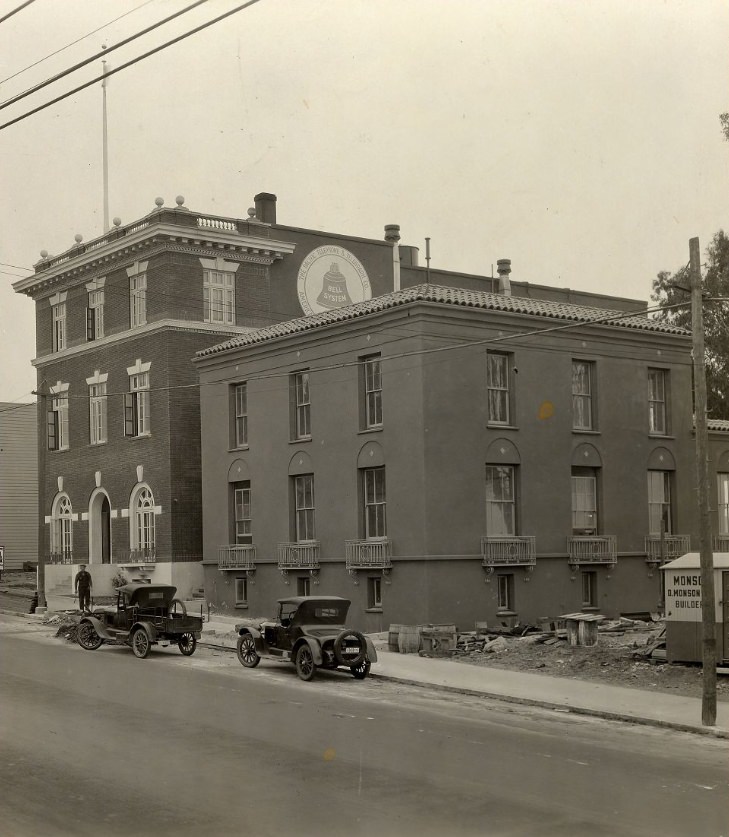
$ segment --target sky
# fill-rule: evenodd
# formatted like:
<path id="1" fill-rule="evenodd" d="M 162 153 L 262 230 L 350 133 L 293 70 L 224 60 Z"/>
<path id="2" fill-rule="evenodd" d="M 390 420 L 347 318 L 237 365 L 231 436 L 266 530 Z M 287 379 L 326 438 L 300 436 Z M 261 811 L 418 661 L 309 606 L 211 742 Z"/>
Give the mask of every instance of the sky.
<path id="1" fill-rule="evenodd" d="M 703 251 L 716 231 L 728 228 L 729 147 L 720 130 L 719 114 L 729 110 L 729 3 L 719 0 L 263 0 L 111 76 L 107 90 L 110 216 L 129 223 L 153 210 L 157 196 L 173 207 L 179 194 L 193 211 L 244 218 L 258 191 L 275 192 L 279 223 L 376 239 L 383 238 L 385 224 L 401 225 L 401 243 L 420 247 L 423 261 L 428 236 L 433 267 L 489 276 L 498 258 L 511 258 L 513 280 L 619 295 L 649 301 L 653 279 L 660 270 L 675 271 L 689 261 L 689 239 L 698 235 Z M 55 255 L 73 246 L 76 233 L 88 241 L 103 234 L 102 91 L 98 83 L 0 131 L 0 401 L 34 401 L 34 302 L 12 290 L 12 282 L 30 274 L 43 249 Z M 3 109 L 4 101 L 191 4 L 192 0 L 38 0 L 0 23 L 0 125 L 102 74 L 100 60 Z M 212 0 L 106 56 L 112 69 L 241 4 L 242 0 Z M 0 19 L 21 5 L 20 0 L 0 0 Z"/>

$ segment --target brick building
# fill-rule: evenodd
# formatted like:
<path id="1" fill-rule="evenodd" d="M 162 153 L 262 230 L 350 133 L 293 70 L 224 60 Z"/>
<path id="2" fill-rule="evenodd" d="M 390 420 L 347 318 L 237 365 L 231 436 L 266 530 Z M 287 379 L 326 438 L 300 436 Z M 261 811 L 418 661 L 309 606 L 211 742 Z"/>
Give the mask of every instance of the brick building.
<path id="1" fill-rule="evenodd" d="M 463 629 L 477 621 L 526 621 L 587 608 L 607 614 L 657 610 L 661 601 L 660 563 L 688 550 L 697 530 L 691 387 L 691 339 L 685 331 L 630 312 L 637 309 L 618 299 L 610 312 L 575 293 L 510 283 L 507 262 L 500 262 L 501 281 L 481 278 L 481 290 L 461 290 L 431 284 L 406 288 L 366 302 L 263 329 L 201 351 L 196 360 L 201 379 L 205 590 L 218 610 L 270 614 L 275 598 L 296 593 L 340 594 L 353 599 L 353 623 L 369 631 L 385 630 L 390 623 L 456 623 Z M 712 432 L 713 470 L 719 492 L 729 476 L 729 434 L 716 423 Z M 245 417 L 236 414 L 236 398 L 246 391 Z M 726 496 L 714 525 L 726 525 Z M 476 277 L 447 277 L 476 287 Z M 235 433 L 244 418 L 245 435 Z"/>

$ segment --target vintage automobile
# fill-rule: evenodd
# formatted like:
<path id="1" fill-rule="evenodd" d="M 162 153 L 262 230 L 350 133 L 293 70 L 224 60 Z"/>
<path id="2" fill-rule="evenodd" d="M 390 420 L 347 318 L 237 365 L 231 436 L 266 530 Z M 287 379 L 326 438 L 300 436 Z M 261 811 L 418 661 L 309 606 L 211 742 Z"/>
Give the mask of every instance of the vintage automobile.
<path id="1" fill-rule="evenodd" d="M 160 642 L 177 644 L 182 654 L 188 657 L 194 653 L 202 630 L 202 617 L 188 615 L 184 602 L 175 597 L 176 587 L 164 584 L 136 582 L 118 587 L 116 606 L 95 608 L 92 614 L 83 616 L 78 625 L 77 639 L 82 648 L 96 651 L 105 641 L 130 645 L 136 657 L 142 659 L 148 656 L 152 645 Z"/>
<path id="2" fill-rule="evenodd" d="M 300 678 L 305 681 L 311 680 L 317 667 L 329 669 L 346 668 L 358 679 L 364 679 L 370 671 L 371 664 L 378 659 L 371 639 L 360 632 L 345 627 L 350 600 L 334 596 L 298 596 L 278 600 L 278 615 L 276 621 L 264 622 L 257 628 L 242 624 L 235 625 L 239 636 L 237 642 L 237 656 L 243 666 L 252 668 L 258 665 L 262 657 L 293 662 Z"/>

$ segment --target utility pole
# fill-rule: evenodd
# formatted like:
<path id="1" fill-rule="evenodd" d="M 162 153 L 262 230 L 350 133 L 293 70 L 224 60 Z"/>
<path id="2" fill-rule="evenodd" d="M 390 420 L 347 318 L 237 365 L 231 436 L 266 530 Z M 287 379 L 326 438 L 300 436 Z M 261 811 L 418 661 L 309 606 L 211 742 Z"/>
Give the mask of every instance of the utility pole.
<path id="1" fill-rule="evenodd" d="M 108 179 L 108 144 L 107 121 L 107 96 L 106 89 L 107 81 L 106 76 L 107 70 L 106 61 L 102 60 L 103 71 L 104 77 L 102 81 L 102 158 L 103 180 L 103 216 L 104 234 L 109 231 L 110 227 L 109 222 L 109 202 Z"/>
<path id="2" fill-rule="evenodd" d="M 702 287 L 699 239 L 693 238 L 689 240 L 693 347 L 694 399 L 700 554 L 701 580 L 703 690 L 702 699 L 702 725 L 714 726 L 716 722 L 717 705 L 716 690 L 717 679 L 716 668 L 716 623 L 713 560 L 709 500 L 708 437 L 706 411 L 707 398 L 706 387 Z"/>

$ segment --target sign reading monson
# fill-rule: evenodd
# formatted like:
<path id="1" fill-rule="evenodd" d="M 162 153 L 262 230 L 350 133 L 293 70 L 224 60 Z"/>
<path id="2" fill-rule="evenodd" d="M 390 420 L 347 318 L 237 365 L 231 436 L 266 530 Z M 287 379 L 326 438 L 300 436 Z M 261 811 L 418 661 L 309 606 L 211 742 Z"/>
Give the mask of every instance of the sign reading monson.
<path id="1" fill-rule="evenodd" d="M 350 251 L 335 245 L 326 245 L 315 249 L 303 261 L 298 273 L 297 286 L 300 305 L 305 314 L 310 315 L 371 299 L 372 295 L 370 281 L 362 264 Z"/>
<path id="2" fill-rule="evenodd" d="M 686 570 L 667 570 L 665 574 L 665 599 L 666 619 L 674 621 L 701 621 L 701 576 L 698 571 Z"/>

